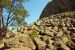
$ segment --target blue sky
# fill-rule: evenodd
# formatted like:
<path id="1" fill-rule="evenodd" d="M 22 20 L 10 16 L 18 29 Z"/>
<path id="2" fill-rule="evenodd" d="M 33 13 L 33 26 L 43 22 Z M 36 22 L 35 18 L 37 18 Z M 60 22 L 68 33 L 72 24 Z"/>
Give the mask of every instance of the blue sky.
<path id="1" fill-rule="evenodd" d="M 30 17 L 26 18 L 26 22 L 29 24 L 33 22 L 38 21 L 36 20 L 40 18 L 39 17 L 42 11 L 46 5 L 50 0 L 31 0 L 27 2 L 26 1 L 24 5 L 26 10 L 28 11 L 29 15 L 29 16 Z"/>

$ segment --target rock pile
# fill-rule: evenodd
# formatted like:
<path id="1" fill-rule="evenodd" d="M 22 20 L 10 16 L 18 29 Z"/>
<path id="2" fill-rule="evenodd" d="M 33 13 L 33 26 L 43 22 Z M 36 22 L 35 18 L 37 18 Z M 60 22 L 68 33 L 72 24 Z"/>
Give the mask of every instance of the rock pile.
<path id="1" fill-rule="evenodd" d="M 75 12 L 64 12 L 66 13 L 62 13 L 54 15 L 53 15 L 49 17 L 44 18 L 31 25 L 25 27 L 21 27 L 23 28 L 17 30 L 13 30 L 11 34 L 11 32 L 9 33 L 7 33 L 6 38 L 3 39 L 5 50 L 74 50 L 75 48 Z"/>

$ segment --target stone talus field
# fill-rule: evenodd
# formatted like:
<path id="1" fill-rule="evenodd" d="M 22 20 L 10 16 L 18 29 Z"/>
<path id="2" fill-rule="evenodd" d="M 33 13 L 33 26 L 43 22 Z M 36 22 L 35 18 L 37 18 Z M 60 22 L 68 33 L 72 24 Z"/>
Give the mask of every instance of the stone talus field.
<path id="1" fill-rule="evenodd" d="M 2 43 L 0 45 L 0 49 L 3 50 L 1 49 L 6 50 L 74 50 L 75 48 L 75 12 L 64 12 L 62 13 L 57 14 L 53 15 L 52 15 L 48 17 L 43 18 L 36 22 L 31 25 L 28 25 L 24 27 L 22 27 L 19 29 L 15 29 L 11 32 L 7 32 L 6 37 L 7 38 L 5 38 L 1 41 Z"/>

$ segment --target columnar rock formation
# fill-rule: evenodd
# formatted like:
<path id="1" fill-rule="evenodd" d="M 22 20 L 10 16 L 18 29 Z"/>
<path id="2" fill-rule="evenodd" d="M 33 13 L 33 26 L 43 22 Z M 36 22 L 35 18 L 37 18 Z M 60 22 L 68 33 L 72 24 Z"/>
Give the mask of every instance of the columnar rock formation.
<path id="1" fill-rule="evenodd" d="M 42 12 L 40 16 L 40 19 L 45 17 L 49 17 L 51 15 L 57 14 L 62 12 L 75 11 L 75 0 L 52 0 L 52 2 L 49 2 L 46 6 Z"/>

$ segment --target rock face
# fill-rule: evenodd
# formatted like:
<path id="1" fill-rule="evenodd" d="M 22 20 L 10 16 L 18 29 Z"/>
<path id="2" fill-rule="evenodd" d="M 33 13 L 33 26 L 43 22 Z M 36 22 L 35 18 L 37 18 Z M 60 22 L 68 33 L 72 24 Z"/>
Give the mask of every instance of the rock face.
<path id="1" fill-rule="evenodd" d="M 40 19 L 45 17 L 49 17 L 51 15 L 57 14 L 62 12 L 75 11 L 75 0 L 52 0 L 52 2 L 49 2 L 46 6 L 42 12 L 40 16 Z"/>
<path id="2" fill-rule="evenodd" d="M 3 44 L 0 45 L 0 49 L 2 50 L 2 48 L 5 50 L 75 50 L 75 12 L 64 12 L 66 13 L 61 13 L 49 16 L 49 17 L 42 18 L 42 19 L 31 25 L 29 25 L 25 27 L 21 27 L 21 28 L 16 30 L 15 28 L 13 31 L 6 34 L 6 38 L 3 39 L 4 45 L 4 47 L 2 46 Z"/>
<path id="3" fill-rule="evenodd" d="M 33 50 L 30 48 L 26 47 L 22 47 L 20 48 L 15 48 L 5 49 L 8 50 Z"/>
<path id="4" fill-rule="evenodd" d="M 6 50 L 19 50 L 17 49 L 22 50 L 20 49 L 25 50 L 35 50 L 35 48 L 36 48 L 34 44 L 29 36 L 30 35 L 24 34 L 18 34 L 12 38 L 6 39 L 4 39 L 5 47 L 11 48 Z"/>

